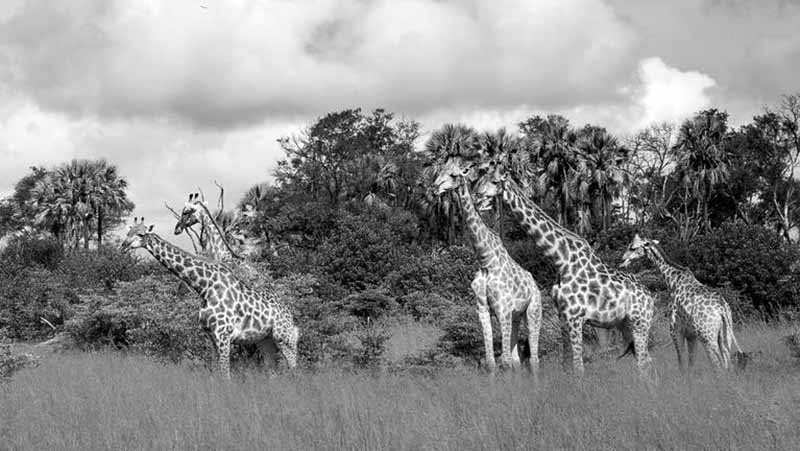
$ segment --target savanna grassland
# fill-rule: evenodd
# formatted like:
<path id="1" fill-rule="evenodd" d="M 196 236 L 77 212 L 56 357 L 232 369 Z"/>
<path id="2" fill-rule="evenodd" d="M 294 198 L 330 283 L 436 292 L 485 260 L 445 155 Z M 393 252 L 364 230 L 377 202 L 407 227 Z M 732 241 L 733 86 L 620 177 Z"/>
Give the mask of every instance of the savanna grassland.
<path id="1" fill-rule="evenodd" d="M 445 369 L 429 375 L 304 370 L 268 376 L 254 368 L 238 373 L 229 385 L 207 371 L 114 353 L 71 353 L 51 355 L 38 367 L 22 371 L 0 389 L 0 441 L 3 449 L 525 449 L 800 449 L 800 376 L 797 361 L 780 339 L 791 331 L 786 327 L 751 326 L 738 333 L 741 345 L 759 352 L 745 369 L 720 376 L 711 373 L 704 355 L 689 377 L 678 372 L 672 345 L 663 345 L 654 351 L 657 383 L 639 380 L 632 361 L 598 360 L 589 365 L 582 380 L 564 373 L 556 361 L 544 360 L 538 385 L 527 373 L 503 373 L 493 378 L 471 369 Z"/>

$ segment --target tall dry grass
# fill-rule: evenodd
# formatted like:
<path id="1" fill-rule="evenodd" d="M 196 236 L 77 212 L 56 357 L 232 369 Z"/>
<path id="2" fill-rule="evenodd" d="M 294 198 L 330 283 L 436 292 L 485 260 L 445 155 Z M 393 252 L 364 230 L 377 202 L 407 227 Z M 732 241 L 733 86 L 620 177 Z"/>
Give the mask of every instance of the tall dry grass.
<path id="1" fill-rule="evenodd" d="M 10 384 L 0 388 L 0 449 L 11 449 L 417 449 L 800 449 L 800 370 L 780 339 L 785 331 L 761 327 L 739 332 L 739 342 L 761 352 L 745 371 L 718 377 L 710 373 L 704 358 L 694 374 L 685 377 L 676 371 L 674 353 L 668 346 L 655 351 L 659 382 L 654 385 L 637 379 L 632 361 L 592 363 L 581 380 L 564 374 L 556 362 L 545 362 L 538 386 L 526 374 L 501 374 L 494 378 L 467 370 L 448 370 L 431 377 L 396 374 L 363 375 L 334 372 L 283 374 L 271 377 L 255 372 L 241 373 L 231 385 L 206 372 L 113 354 L 70 354 L 53 356 L 39 367 L 19 373 Z"/>

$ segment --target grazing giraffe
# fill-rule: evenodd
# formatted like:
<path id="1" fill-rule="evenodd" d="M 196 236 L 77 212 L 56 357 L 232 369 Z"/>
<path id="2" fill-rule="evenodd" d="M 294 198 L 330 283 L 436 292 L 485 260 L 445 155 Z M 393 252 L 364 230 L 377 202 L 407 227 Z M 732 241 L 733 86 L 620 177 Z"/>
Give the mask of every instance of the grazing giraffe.
<path id="1" fill-rule="evenodd" d="M 676 350 L 679 366 L 684 369 L 683 354 L 683 342 L 686 341 L 688 350 L 688 361 L 690 368 L 694 363 L 697 338 L 701 341 L 710 360 L 716 369 L 729 368 L 731 344 L 735 345 L 738 356 L 742 354 L 734 335 L 730 308 L 723 296 L 698 281 L 690 270 L 669 260 L 657 241 L 641 238 L 637 233 L 624 255 L 621 267 L 626 267 L 634 260 L 645 256 L 652 261 L 662 274 L 671 294 L 672 300 L 670 304 L 670 334 Z"/>
<path id="2" fill-rule="evenodd" d="M 471 287 L 477 298 L 477 311 L 483 332 L 486 365 L 492 373 L 495 369 L 490 311 L 494 314 L 500 324 L 502 339 L 501 365 L 517 367 L 520 361 L 517 346 L 517 337 L 520 321 L 524 315 L 529 329 L 528 338 L 531 355 L 529 365 L 534 375 L 538 372 L 538 348 L 539 334 L 542 312 L 541 293 L 532 275 L 511 258 L 504 246 L 500 237 L 485 224 L 475 207 L 468 187 L 471 165 L 458 158 L 450 158 L 441 169 L 435 183 L 439 195 L 456 189 L 473 247 L 477 254 L 480 267 L 472 282 Z"/>
<path id="3" fill-rule="evenodd" d="M 198 293 L 204 301 L 199 313 L 200 325 L 210 334 L 219 354 L 219 369 L 225 377 L 230 378 L 230 353 L 232 342 L 257 343 L 266 363 L 274 362 L 276 346 L 284 356 L 290 368 L 296 367 L 299 331 L 288 308 L 280 301 L 275 292 L 254 290 L 237 278 L 227 266 L 191 255 L 152 232 L 153 226 L 146 227 L 143 220 L 135 221 L 122 244 L 122 250 L 144 248 L 149 252 L 163 265 Z"/>
<path id="4" fill-rule="evenodd" d="M 243 258 L 235 253 L 225 237 L 221 228 L 214 219 L 207 206 L 200 198 L 199 193 L 189 194 L 189 199 L 185 204 L 174 230 L 175 235 L 181 234 L 184 230 L 189 228 L 198 223 L 202 225 L 201 238 L 201 247 L 204 249 L 202 255 L 213 260 L 228 264 L 232 264 Z"/>
<path id="5" fill-rule="evenodd" d="M 489 208 L 492 200 L 498 196 L 513 210 L 529 235 L 533 237 L 537 246 L 552 258 L 558 270 L 558 280 L 551 290 L 551 295 L 556 305 L 562 324 L 565 363 L 571 350 L 573 369 L 579 373 L 583 373 L 583 327 L 585 323 L 596 327 L 621 329 L 628 344 L 626 355 L 631 349 L 636 357 L 639 370 L 643 373 L 649 368 L 648 337 L 654 311 L 654 299 L 647 289 L 629 275 L 606 266 L 596 254 L 586 240 L 557 223 L 523 193 L 519 185 L 508 177 L 503 166 L 492 159 L 482 165 L 482 174 L 477 183 L 475 194 L 481 209 Z"/>

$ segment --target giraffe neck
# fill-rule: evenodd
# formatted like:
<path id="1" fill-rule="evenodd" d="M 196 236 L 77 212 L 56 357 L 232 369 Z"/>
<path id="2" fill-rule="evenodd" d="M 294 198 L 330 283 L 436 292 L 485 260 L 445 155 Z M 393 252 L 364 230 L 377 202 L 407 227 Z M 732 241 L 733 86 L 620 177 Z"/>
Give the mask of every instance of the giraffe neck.
<path id="1" fill-rule="evenodd" d="M 687 272 L 686 268 L 684 268 L 670 261 L 661 249 L 656 246 L 650 246 L 646 252 L 648 257 L 660 271 L 669 289 L 673 291 L 677 289 L 681 282 L 685 279 Z"/>
<path id="2" fill-rule="evenodd" d="M 544 250 L 546 254 L 552 258 L 562 274 L 570 270 L 571 263 L 585 258 L 586 263 L 598 266 L 603 265 L 586 240 L 557 223 L 535 203 L 524 195 L 521 189 L 515 182 L 508 179 L 502 192 L 503 200 L 520 218 L 529 235 L 534 237 L 537 246 Z"/>
<path id="3" fill-rule="evenodd" d="M 172 244 L 155 234 L 148 234 L 143 239 L 143 247 L 152 254 L 154 258 L 198 293 L 202 296 L 212 287 L 213 282 L 210 278 L 201 276 L 201 274 L 208 275 L 221 270 L 221 266 L 213 264 L 197 258 L 187 252 Z"/>
<path id="4" fill-rule="evenodd" d="M 234 256 L 229 248 L 225 239 L 221 234 L 214 220 L 204 207 L 199 208 L 200 222 L 206 235 L 205 242 L 206 248 L 214 260 L 225 262 L 233 262 Z"/>
<path id="5" fill-rule="evenodd" d="M 458 194 L 473 247 L 475 249 L 480 265 L 485 268 L 496 252 L 496 246 L 499 238 L 485 223 L 474 205 L 472 197 L 469 190 L 467 181 L 463 180 L 458 189 Z"/>

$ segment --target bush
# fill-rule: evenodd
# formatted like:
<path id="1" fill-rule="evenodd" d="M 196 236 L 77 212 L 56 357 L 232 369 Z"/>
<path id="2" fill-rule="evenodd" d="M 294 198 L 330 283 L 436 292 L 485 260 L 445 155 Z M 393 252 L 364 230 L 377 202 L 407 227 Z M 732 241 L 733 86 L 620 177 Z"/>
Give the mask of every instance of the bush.
<path id="1" fill-rule="evenodd" d="M 64 276 L 65 280 L 69 280 L 72 287 L 76 289 L 111 289 L 119 282 L 127 282 L 135 280 L 147 273 L 152 273 L 155 268 L 142 264 L 140 260 L 131 253 L 123 252 L 115 247 L 105 245 L 102 249 L 93 251 L 75 250 L 66 254 L 58 266 L 58 272 Z M 166 270 L 159 266 L 158 272 L 166 274 Z"/>
<path id="2" fill-rule="evenodd" d="M 53 332 L 43 319 L 56 326 L 61 325 L 73 315 L 74 306 L 79 300 L 77 294 L 59 275 L 40 267 L 20 268 L 15 273 L 0 272 L 0 329 L 5 329 L 11 338 L 26 340 L 42 338 Z"/>
<path id="3" fill-rule="evenodd" d="M 320 272 L 348 289 L 359 290 L 378 286 L 386 275 L 396 268 L 403 265 L 415 251 L 410 244 L 410 233 L 405 222 L 393 220 L 391 215 L 387 217 L 374 212 L 366 212 L 359 215 L 346 214 L 317 249 L 316 263 Z"/>
<path id="4" fill-rule="evenodd" d="M 32 235 L 25 235 L 10 240 L 7 246 L 0 253 L 0 260 L 6 265 L 12 265 L 25 268 L 26 267 L 40 266 L 52 270 L 58 266 L 64 255 L 64 250 L 61 244 L 53 238 L 45 238 Z"/>

